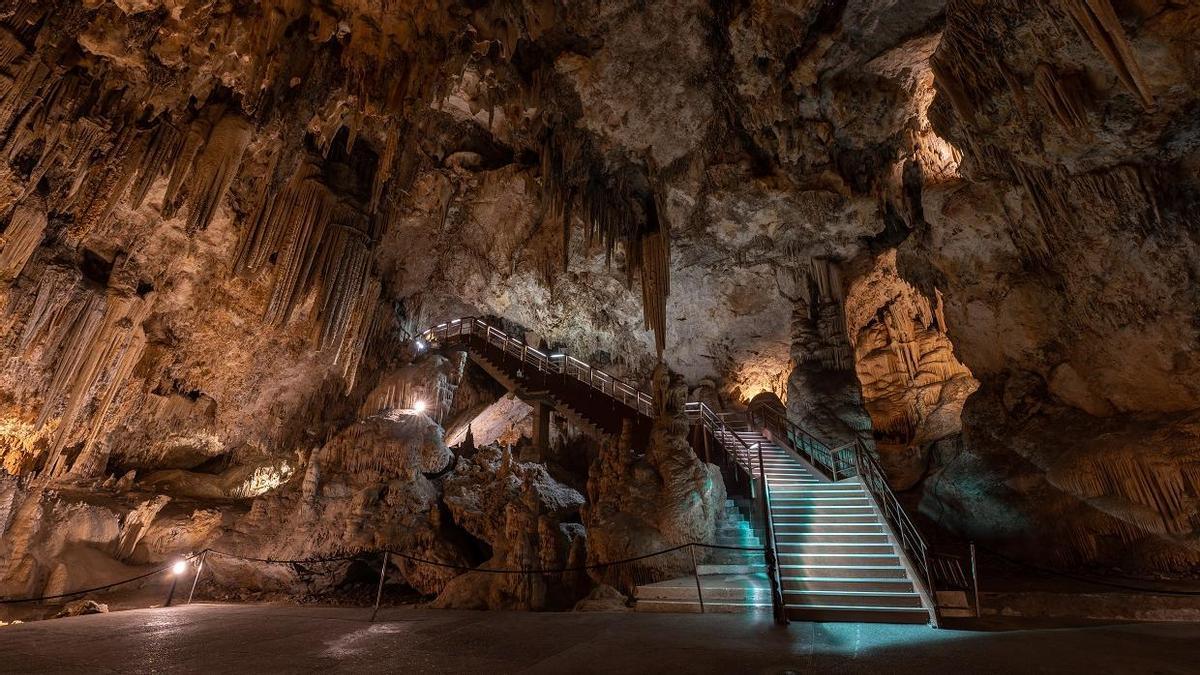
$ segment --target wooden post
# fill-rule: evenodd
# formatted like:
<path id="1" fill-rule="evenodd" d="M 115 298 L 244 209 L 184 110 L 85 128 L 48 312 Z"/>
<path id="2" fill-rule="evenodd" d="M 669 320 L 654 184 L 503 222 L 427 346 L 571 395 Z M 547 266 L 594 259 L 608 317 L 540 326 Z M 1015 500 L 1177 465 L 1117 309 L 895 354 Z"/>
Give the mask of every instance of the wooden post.
<path id="1" fill-rule="evenodd" d="M 186 604 L 191 605 L 193 597 L 198 584 L 199 579 L 203 570 L 207 552 L 207 548 L 201 555 L 198 567 Z"/>
<path id="2" fill-rule="evenodd" d="M 389 560 L 389 552 L 385 550 L 381 572 L 374 607 L 370 621 L 373 623 L 379 610 L 382 592 L 386 576 L 387 568 Z"/>

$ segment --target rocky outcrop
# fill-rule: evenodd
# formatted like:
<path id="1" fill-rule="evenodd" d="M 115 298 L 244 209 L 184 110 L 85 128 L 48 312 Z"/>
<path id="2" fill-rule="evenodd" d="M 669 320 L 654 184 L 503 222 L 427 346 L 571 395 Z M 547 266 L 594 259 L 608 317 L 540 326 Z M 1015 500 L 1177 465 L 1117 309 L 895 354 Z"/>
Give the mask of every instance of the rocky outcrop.
<path id="1" fill-rule="evenodd" d="M 570 607 L 590 588 L 586 574 L 578 570 L 587 558 L 587 537 L 577 518 L 585 500 L 581 494 L 553 479 L 542 465 L 518 462 L 508 450 L 484 449 L 469 459 L 464 459 L 445 482 L 445 503 L 456 522 L 491 549 L 491 557 L 476 571 L 468 572 L 450 582 L 434 602 L 435 607 L 469 609 L 514 609 L 535 610 Z M 543 571 L 573 568 L 570 572 Z"/>
<path id="2" fill-rule="evenodd" d="M 656 399 L 659 413 L 644 453 L 630 445 L 628 432 L 616 443 L 602 448 L 588 475 L 588 502 L 582 516 L 589 535 L 588 559 L 593 565 L 650 556 L 634 563 L 596 569 L 595 574 L 603 582 L 628 590 L 633 579 L 678 577 L 692 566 L 687 551 L 649 556 L 687 543 L 712 543 L 725 502 L 725 487 L 718 468 L 699 459 L 688 442 L 689 425 L 682 408 L 688 390 L 679 375 L 669 375 L 661 365 L 656 374 Z"/>
<path id="3" fill-rule="evenodd" d="M 962 408 L 979 384 L 955 356 L 953 344 L 948 336 L 940 290 L 932 301 L 899 276 L 893 251 L 871 261 L 871 270 L 856 277 L 848 289 L 845 307 L 846 333 L 854 338 L 854 363 L 865 407 L 870 416 L 876 451 L 894 487 L 907 490 L 924 477 L 929 464 L 928 449 L 940 441 L 957 437 L 962 431 Z"/>
<path id="4" fill-rule="evenodd" d="M 472 314 L 642 384 L 664 362 L 717 407 L 737 406 L 767 391 L 785 400 L 792 417 L 835 446 L 857 437 L 876 449 L 895 487 L 912 492 L 930 522 L 981 541 L 1140 572 L 1186 570 L 1195 563 L 1191 417 L 1200 406 L 1195 353 L 1197 156 L 1195 6 L 1154 0 L 972 0 L 491 2 L 350 0 L 25 2 L 0 2 L 0 467 L 0 581 L 22 591 L 45 586 L 50 556 L 80 546 L 141 563 L 216 541 L 237 551 L 290 556 L 389 546 L 465 568 L 496 555 L 523 564 L 582 539 L 541 499 L 506 514 L 494 504 L 486 530 L 441 501 L 449 450 L 479 418 L 477 445 L 521 443 L 524 409 L 477 381 L 461 355 L 422 356 L 414 338 L 425 325 Z M 589 561 L 705 537 L 721 491 L 668 414 L 648 448 L 616 444 L 595 456 L 563 433 L 551 466 L 557 479 L 586 489 Z M 541 591 L 480 584 L 488 605 L 534 606 Z M 433 595 L 456 573 L 398 566 L 396 578 Z M 538 527 L 548 532 L 499 552 L 497 531 Z M 279 522 L 315 534 L 305 542 L 276 537 Z M 284 589 L 297 575 L 265 571 Z"/>

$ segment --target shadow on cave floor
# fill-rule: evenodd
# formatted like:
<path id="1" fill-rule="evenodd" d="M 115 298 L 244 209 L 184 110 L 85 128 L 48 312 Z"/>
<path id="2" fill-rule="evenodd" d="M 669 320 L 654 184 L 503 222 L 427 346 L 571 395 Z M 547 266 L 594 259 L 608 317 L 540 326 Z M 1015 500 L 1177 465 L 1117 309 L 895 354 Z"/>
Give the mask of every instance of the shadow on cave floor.
<path id="1" fill-rule="evenodd" d="M 340 672 L 597 673 L 685 672 L 689 673 L 778 672 L 999 673 L 1027 672 L 1192 673 L 1200 637 L 1200 624 L 1152 624 L 989 633 L 940 630 L 918 625 L 796 623 L 785 629 L 772 625 L 769 618 L 740 615 L 675 615 L 628 613 L 531 613 L 404 609 L 384 609 L 372 624 L 369 609 L 308 606 L 195 604 L 190 606 L 95 615 L 0 628 L 0 673 L 93 672 L 109 668 L 125 672 L 291 672 L 325 670 Z"/>

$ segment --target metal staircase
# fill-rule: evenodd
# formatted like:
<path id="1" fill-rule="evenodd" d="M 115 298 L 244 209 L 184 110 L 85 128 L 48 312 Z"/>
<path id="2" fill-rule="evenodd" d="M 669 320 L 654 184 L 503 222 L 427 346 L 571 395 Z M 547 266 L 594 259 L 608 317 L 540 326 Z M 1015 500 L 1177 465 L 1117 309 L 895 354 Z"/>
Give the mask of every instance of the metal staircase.
<path id="1" fill-rule="evenodd" d="M 565 354 L 549 354 L 532 347 L 477 318 L 469 317 L 441 324 L 426 331 L 421 336 L 431 344 L 463 349 L 474 362 L 500 383 L 524 401 L 548 405 L 579 429 L 605 443 L 619 436 L 627 419 L 632 424 L 631 431 L 635 443 L 645 442 L 652 426 L 653 404 L 651 396 L 622 380 Z"/>
<path id="2" fill-rule="evenodd" d="M 864 487 L 855 477 L 834 484 L 818 476 L 793 453 L 772 443 L 761 432 L 731 431 L 751 447 L 762 446 L 764 474 L 770 489 L 770 499 L 783 600 L 788 617 L 794 620 L 899 623 L 927 623 L 931 618 Z"/>
<path id="3" fill-rule="evenodd" d="M 770 613 L 773 608 L 770 585 L 764 561 L 761 533 L 753 518 L 745 513 L 736 500 L 731 499 L 726 501 L 726 509 L 717 531 L 714 544 L 732 549 L 711 551 L 702 564 L 697 565 L 695 577 L 684 577 L 637 586 L 635 590 L 636 612 L 671 612 Z M 759 551 L 731 550 L 743 547 L 759 548 Z"/>
<path id="4" fill-rule="evenodd" d="M 858 441 L 833 449 L 790 421 L 779 402 L 755 399 L 747 416 L 717 413 L 703 403 L 688 403 L 687 412 L 692 425 L 692 446 L 700 457 L 721 467 L 731 499 L 715 545 L 762 547 L 762 554 L 723 550 L 696 565 L 696 576 L 639 586 L 636 591 L 640 611 L 760 611 L 773 608 L 777 620 L 938 623 L 938 591 L 949 590 L 965 597 L 975 583 L 963 556 L 932 552 L 905 512 L 873 455 Z M 563 354 L 546 354 L 472 316 L 434 326 L 421 336 L 432 344 L 461 349 L 500 383 L 526 401 L 547 405 L 580 429 L 607 443 L 628 430 L 635 446 L 646 443 L 653 423 L 653 398 L 631 384 Z"/>

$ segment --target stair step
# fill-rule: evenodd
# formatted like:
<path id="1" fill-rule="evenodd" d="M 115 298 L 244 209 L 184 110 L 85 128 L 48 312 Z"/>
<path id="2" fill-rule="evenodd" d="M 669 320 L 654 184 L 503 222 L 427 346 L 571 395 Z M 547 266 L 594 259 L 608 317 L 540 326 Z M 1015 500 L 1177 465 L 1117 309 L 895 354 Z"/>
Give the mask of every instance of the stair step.
<path id="1" fill-rule="evenodd" d="M 769 505 L 773 513 L 777 512 L 786 514 L 791 513 L 797 514 L 818 513 L 831 515 L 835 512 L 844 514 L 851 513 L 857 513 L 865 515 L 870 515 L 875 513 L 868 504 L 856 504 L 836 503 L 830 504 L 826 503 L 818 504 L 794 504 L 782 503 L 777 506 L 773 503 Z"/>
<path id="2" fill-rule="evenodd" d="M 702 576 L 721 575 L 748 575 L 765 573 L 766 567 L 764 559 L 760 556 L 759 559 L 751 564 L 699 564 L 696 568 L 698 574 Z"/>
<path id="3" fill-rule="evenodd" d="M 799 489 L 781 488 L 780 490 L 789 491 L 810 492 L 822 492 L 822 494 L 839 495 L 851 494 L 852 495 L 865 495 L 866 491 L 863 486 L 856 483 L 819 483 L 815 485 L 806 485 Z M 779 490 L 772 490 L 772 492 L 778 492 Z"/>
<path id="4" fill-rule="evenodd" d="M 771 495 L 770 501 L 773 505 L 777 502 L 784 504 L 806 503 L 829 504 L 846 504 L 862 502 L 866 505 L 866 495 L 858 496 L 854 495 L 831 497 L 812 495 L 802 495 L 794 497 L 790 496 L 779 496 Z"/>
<path id="5" fill-rule="evenodd" d="M 786 544 L 864 544 L 891 545 L 886 534 L 879 532 L 868 533 L 858 532 L 840 532 L 836 531 L 824 532 L 799 532 L 794 531 L 776 531 L 775 538 L 780 547 Z"/>
<path id="6" fill-rule="evenodd" d="M 799 563 L 780 560 L 779 565 L 781 575 L 786 578 L 814 577 L 821 578 L 886 578 L 907 579 L 907 571 L 901 564 L 871 564 L 863 563 L 847 565 L 843 564 L 831 564 L 827 562 L 811 562 Z"/>
<path id="7" fill-rule="evenodd" d="M 780 582 L 782 588 L 786 591 L 832 591 L 853 593 L 863 591 L 915 592 L 913 584 L 907 577 L 891 578 L 853 577 L 826 577 L 790 576 L 784 575 Z"/>
<path id="8" fill-rule="evenodd" d="M 879 565 L 883 566 L 899 564 L 899 557 L 889 548 L 888 552 L 872 553 L 814 553 L 806 551 L 800 552 L 790 552 L 778 551 L 777 556 L 781 564 L 810 564 L 830 566 L 838 566 Z"/>
<path id="9" fill-rule="evenodd" d="M 810 604 L 787 605 L 787 614 L 790 619 L 802 621 L 825 622 L 899 623 L 908 623 L 921 624 L 928 623 L 930 618 L 928 612 L 923 609 L 892 607 L 860 606 L 845 606 Z"/>
<path id="10" fill-rule="evenodd" d="M 694 599 L 689 601 L 679 600 L 660 600 L 638 601 L 635 606 L 635 611 L 642 612 L 673 613 L 701 613 L 701 604 Z M 715 602 L 710 602 L 706 599 L 703 606 L 703 613 L 769 613 L 773 610 L 770 602 L 754 604 L 721 601 Z"/>
<path id="11" fill-rule="evenodd" d="M 899 607 L 923 609 L 920 596 L 914 592 L 868 591 L 855 590 L 850 592 L 840 591 L 795 590 L 785 589 L 783 592 L 784 602 L 786 606 L 799 605 L 860 606 L 883 607 Z M 770 596 L 768 591 L 767 599 L 769 602 Z"/>
<path id="12" fill-rule="evenodd" d="M 874 513 L 860 513 L 848 512 L 841 510 L 825 512 L 801 511 L 789 510 L 777 511 L 772 509 L 773 523 L 800 524 L 810 523 L 815 524 L 843 522 L 847 523 L 879 525 L 878 521 L 874 519 Z"/>
<path id="13" fill-rule="evenodd" d="M 831 555 L 835 554 L 858 555 L 885 556 L 894 555 L 894 549 L 890 543 L 830 542 L 824 542 L 781 540 L 777 540 L 777 554 L 782 555 Z"/>

